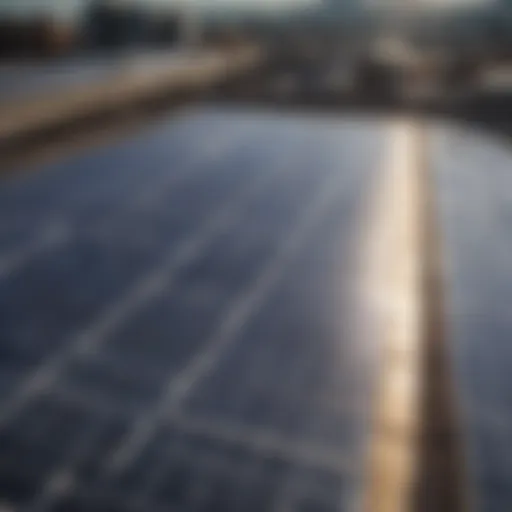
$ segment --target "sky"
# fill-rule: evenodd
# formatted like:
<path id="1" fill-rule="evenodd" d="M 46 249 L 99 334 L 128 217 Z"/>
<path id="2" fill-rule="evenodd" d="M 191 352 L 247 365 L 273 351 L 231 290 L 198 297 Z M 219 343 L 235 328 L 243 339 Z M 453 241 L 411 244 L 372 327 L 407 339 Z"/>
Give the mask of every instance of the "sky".
<path id="1" fill-rule="evenodd" d="M 65 18 L 71 18 L 81 11 L 88 0 L 0 0 L 0 13 L 9 13 L 24 14 L 49 12 Z M 253 8 L 258 7 L 266 9 L 270 8 L 291 6 L 309 1 L 311 2 L 316 0 L 142 0 L 143 4 L 167 5 L 186 4 L 201 8 L 206 8 L 211 9 L 217 7 Z"/>
<path id="2" fill-rule="evenodd" d="M 0 0 L 0 14 L 8 13 L 25 14 L 51 13 L 65 19 L 71 19 L 81 12 L 83 8 L 89 0 Z M 208 9 L 232 7 L 241 9 L 246 8 L 254 9 L 259 7 L 267 10 L 271 9 L 282 8 L 308 3 L 320 2 L 326 0 L 139 0 L 145 5 L 153 4 L 158 5 L 188 5 L 202 9 Z M 468 4 L 481 1 L 488 2 L 493 0 L 418 0 L 425 5 L 440 6 L 450 6 Z M 377 4 L 383 3 L 387 0 L 350 0 L 354 1 L 373 1 Z M 348 0 L 338 0 L 343 4 Z M 397 0 L 401 2 L 410 0 Z M 328 0 L 332 2 L 337 0 Z"/>

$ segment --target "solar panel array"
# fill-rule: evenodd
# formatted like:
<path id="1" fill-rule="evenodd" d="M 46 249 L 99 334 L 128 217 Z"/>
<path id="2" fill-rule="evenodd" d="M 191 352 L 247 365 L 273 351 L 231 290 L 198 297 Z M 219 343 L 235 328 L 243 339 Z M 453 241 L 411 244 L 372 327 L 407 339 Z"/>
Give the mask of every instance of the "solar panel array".
<path id="1" fill-rule="evenodd" d="M 357 509 L 363 477 L 376 361 L 375 340 L 354 340 L 349 303 L 354 292 L 353 251 L 362 207 L 381 157 L 385 128 L 376 121 L 289 117 L 214 108 L 189 111 L 134 138 L 52 165 L 4 184 L 0 190 L 0 502 L 7 510 L 54 511 L 110 511 L 163 510 L 324 511 Z"/>

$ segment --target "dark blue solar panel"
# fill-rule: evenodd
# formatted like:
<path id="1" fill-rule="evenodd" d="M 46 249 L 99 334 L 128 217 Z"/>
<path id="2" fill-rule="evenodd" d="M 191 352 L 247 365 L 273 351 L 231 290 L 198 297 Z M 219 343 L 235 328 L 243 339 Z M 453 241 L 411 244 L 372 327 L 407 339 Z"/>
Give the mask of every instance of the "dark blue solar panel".
<path id="1" fill-rule="evenodd" d="M 344 305 L 352 293 L 352 250 L 362 204 L 380 162 L 385 130 L 376 121 L 342 121 L 209 109 L 183 115 L 137 138 L 50 166 L 38 174 L 6 184 L 0 191 L 2 213 L 10 218 L 0 230 L 0 503 L 33 511 L 195 510 L 199 511 L 346 510 L 356 502 L 361 482 L 376 355 L 364 343 L 351 343 L 350 314 Z"/>
<path id="2" fill-rule="evenodd" d="M 512 363 L 512 347 L 510 343 L 512 331 L 512 233 L 509 226 L 512 215 L 512 154 L 507 143 L 461 128 L 441 128 L 432 131 L 432 160 L 437 186 L 436 191 L 439 198 L 439 214 L 443 235 L 450 351 L 462 416 L 462 431 L 469 464 L 470 488 L 475 504 L 475 510 L 489 512 L 504 512 L 510 509 L 512 501 L 512 378 L 510 370 Z"/>

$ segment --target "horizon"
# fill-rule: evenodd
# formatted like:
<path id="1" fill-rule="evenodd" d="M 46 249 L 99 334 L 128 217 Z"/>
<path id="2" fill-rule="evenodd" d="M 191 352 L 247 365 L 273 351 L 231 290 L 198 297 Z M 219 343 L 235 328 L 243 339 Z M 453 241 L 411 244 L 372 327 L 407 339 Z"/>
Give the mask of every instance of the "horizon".
<path id="1" fill-rule="evenodd" d="M 240 12 L 267 12 L 299 9 L 305 6 L 317 6 L 322 9 L 322 2 L 326 9 L 347 7 L 357 5 L 371 4 L 373 0 L 352 0 L 348 2 L 341 0 L 210 0 L 128 0 L 142 5 L 152 7 L 171 7 L 176 6 L 180 7 L 187 6 L 200 12 L 206 14 L 225 11 Z M 47 15 L 62 19 L 73 19 L 79 17 L 91 0 L 0 0 L 0 15 L 20 17 L 30 16 Z M 424 7 L 447 8 L 479 5 L 491 5 L 498 0 L 420 0 L 418 5 Z M 380 5 L 385 5 L 387 1 L 381 2 L 373 1 L 375 6 Z M 388 0 L 389 4 L 397 4 L 397 0 Z"/>
<path id="2" fill-rule="evenodd" d="M 186 6 L 204 13 L 229 10 L 235 12 L 240 11 L 267 12 L 299 8 L 305 5 L 320 4 L 322 0 L 143 0 L 135 0 L 134 2 L 151 8 L 178 7 Z M 91 0 L 0 0 L 0 16 L 24 17 L 29 16 L 48 15 L 63 19 L 72 19 L 79 17 Z"/>

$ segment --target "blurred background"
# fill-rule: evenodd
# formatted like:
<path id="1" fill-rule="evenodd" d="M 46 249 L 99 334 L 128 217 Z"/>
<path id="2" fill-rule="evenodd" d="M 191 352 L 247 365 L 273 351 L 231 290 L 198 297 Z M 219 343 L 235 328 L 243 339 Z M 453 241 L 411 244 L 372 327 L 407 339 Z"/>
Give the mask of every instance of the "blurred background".
<path id="1" fill-rule="evenodd" d="M 497 0 L 0 0 L 0 512 L 251 512 L 463 512 L 507 512 L 512 509 L 512 312 L 512 1 Z"/>

